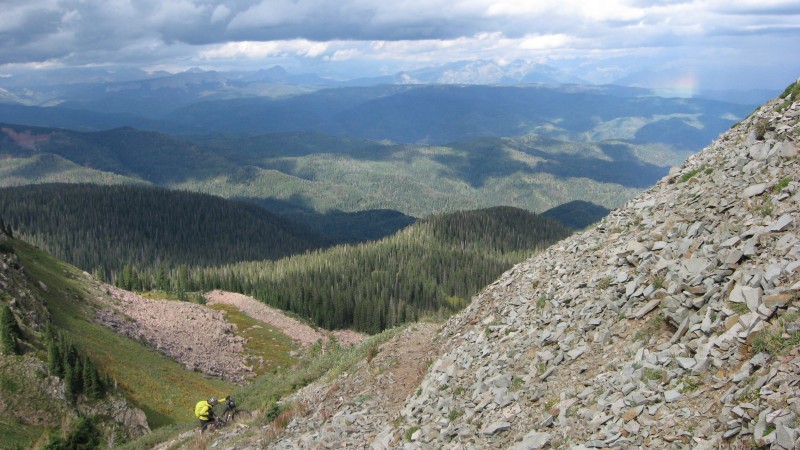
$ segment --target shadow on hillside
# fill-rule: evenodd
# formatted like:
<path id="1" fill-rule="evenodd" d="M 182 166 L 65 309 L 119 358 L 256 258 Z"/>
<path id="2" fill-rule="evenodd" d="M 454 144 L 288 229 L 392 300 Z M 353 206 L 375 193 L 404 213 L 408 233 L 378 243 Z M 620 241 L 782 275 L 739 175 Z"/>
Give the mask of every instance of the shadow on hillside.
<path id="1" fill-rule="evenodd" d="M 645 188 L 652 185 L 668 173 L 669 168 L 646 163 L 639 160 L 629 147 L 623 144 L 607 143 L 599 144 L 600 150 L 612 160 L 589 157 L 578 154 L 544 150 L 533 147 L 529 148 L 513 148 L 530 156 L 545 160 L 531 166 L 512 158 L 501 140 L 487 139 L 477 143 L 453 145 L 460 150 L 461 154 L 437 155 L 432 157 L 435 161 L 446 166 L 451 174 L 477 188 L 483 187 L 488 179 L 507 177 L 519 172 L 531 174 L 546 173 L 562 179 L 571 178 L 587 178 L 604 183 L 611 183 L 634 188 Z"/>
<path id="2" fill-rule="evenodd" d="M 383 209 L 352 212 L 346 212 L 338 210 L 330 211 L 323 214 L 316 211 L 310 204 L 307 198 L 301 195 L 294 195 L 287 200 L 283 200 L 268 198 L 237 198 L 241 200 L 256 204 L 291 221 L 304 225 L 324 236 L 328 241 L 328 245 L 334 245 L 346 243 L 357 243 L 376 240 L 389 236 L 414 223 L 417 219 L 394 210 Z"/>

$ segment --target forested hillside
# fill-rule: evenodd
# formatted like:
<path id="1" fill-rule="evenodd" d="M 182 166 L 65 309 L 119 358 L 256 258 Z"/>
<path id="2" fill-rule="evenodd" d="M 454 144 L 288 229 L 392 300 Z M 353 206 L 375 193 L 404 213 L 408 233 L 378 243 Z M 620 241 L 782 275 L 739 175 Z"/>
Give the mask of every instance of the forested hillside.
<path id="1" fill-rule="evenodd" d="M 331 243 L 312 230 L 280 218 L 255 205 L 200 194 L 130 186 L 61 185 L 55 184 L 0 189 L 0 210 L 9 226 L 21 237 L 63 259 L 121 287 L 138 291 L 158 290 L 180 293 L 221 289 L 252 295 L 274 306 L 285 309 L 326 328 L 352 328 L 373 333 L 393 325 L 428 315 L 449 314 L 463 307 L 475 292 L 519 260 L 569 234 L 568 228 L 555 221 L 517 208 L 503 207 L 433 216 L 383 240 L 356 245 L 342 245 L 326 250 L 317 250 Z M 400 220 L 394 212 L 374 213 L 365 218 L 384 218 L 391 224 Z"/>
<path id="2" fill-rule="evenodd" d="M 450 85 L 385 85 L 381 86 L 326 89 L 294 96 L 203 101 L 175 110 L 164 116 L 165 124 L 179 124 L 199 130 L 256 134 L 303 130 L 343 136 L 408 143 L 443 144 L 457 140 L 470 140 L 482 137 L 517 136 L 535 132 L 567 139 L 612 132 L 618 138 L 625 134 L 642 142 L 660 142 L 680 148 L 696 150 L 709 142 L 734 122 L 729 117 L 744 117 L 753 107 L 698 99 L 677 99 L 648 96 L 643 90 L 608 86 L 552 86 L 538 85 L 504 86 Z M 665 127 L 672 127 L 673 133 L 664 133 Z"/>
<path id="3" fill-rule="evenodd" d="M 485 138 L 454 143 L 444 146 L 402 145 L 309 133 L 283 133 L 250 137 L 219 135 L 189 138 L 180 138 L 128 128 L 89 133 L 6 124 L 0 134 L 0 187 L 47 182 L 78 182 L 151 184 L 255 202 L 279 214 L 302 212 L 295 217 L 305 220 L 306 213 L 357 212 L 378 209 L 395 210 L 412 217 L 425 217 L 431 214 L 508 205 L 539 212 L 573 200 L 591 201 L 606 207 L 615 207 L 666 174 L 668 167 L 680 163 L 688 154 L 663 145 L 630 143 L 625 141 L 579 142 L 530 135 L 511 138 Z"/>
<path id="4" fill-rule="evenodd" d="M 170 268 L 180 265 L 214 265 L 249 260 L 274 259 L 327 245 L 328 241 L 314 231 L 275 215 L 255 205 L 202 194 L 133 186 L 102 186 L 79 184 L 49 184 L 0 189 L 0 211 L 7 222 L 22 238 L 45 249 L 57 257 L 86 270 L 102 269 L 111 278 L 125 266 Z"/>
<path id="5" fill-rule="evenodd" d="M 574 201 L 557 206 L 541 214 L 555 220 L 575 230 L 580 230 L 599 221 L 610 212 L 608 209 L 590 202 L 580 201 Z"/>
<path id="6" fill-rule="evenodd" d="M 295 313 L 327 329 L 348 328 L 374 333 L 397 324 L 439 314 L 445 316 L 464 307 L 472 295 L 514 264 L 569 234 L 567 228 L 552 220 L 516 208 L 498 207 L 485 210 L 456 213 L 434 217 L 417 223 L 391 237 L 372 243 L 342 246 L 274 261 L 249 262 L 189 270 L 187 281 L 189 290 L 209 290 L 217 288 L 251 295 L 269 304 Z M 143 279 L 154 278 L 156 273 L 136 274 Z"/>
<path id="7" fill-rule="evenodd" d="M 54 154 L 81 166 L 161 185 L 180 182 L 187 179 L 206 178 L 211 177 L 223 170 L 233 170 L 233 165 L 207 148 L 164 134 L 125 127 L 95 132 L 79 132 L 65 129 L 32 127 L 2 124 L 0 128 L 0 154 L 23 158 L 44 153 Z"/>

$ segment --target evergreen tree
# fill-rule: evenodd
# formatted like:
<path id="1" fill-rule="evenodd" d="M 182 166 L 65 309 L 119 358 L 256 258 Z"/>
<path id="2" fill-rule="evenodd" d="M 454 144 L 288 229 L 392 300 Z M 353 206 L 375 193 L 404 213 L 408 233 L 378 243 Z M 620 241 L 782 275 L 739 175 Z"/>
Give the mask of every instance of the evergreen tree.
<path id="1" fill-rule="evenodd" d="M 68 449 L 84 450 L 100 448 L 101 434 L 94 424 L 91 418 L 85 417 L 80 417 L 72 431 L 67 438 L 66 444 Z"/>
<path id="2" fill-rule="evenodd" d="M 189 282 L 188 267 L 185 265 L 180 265 L 178 269 L 177 291 L 179 299 L 186 300 L 186 293 L 188 290 Z"/>
<path id="3" fill-rule="evenodd" d="M 2 309 L 0 312 L 0 352 L 7 355 L 18 353 L 18 347 L 17 342 L 20 337 L 20 331 L 15 318 L 8 304 L 4 304 Z"/>
<path id="4" fill-rule="evenodd" d="M 6 224 L 3 220 L 4 219 L 0 218 L 0 232 L 1 232 L 6 235 L 10 238 L 13 238 L 13 231 L 10 225 Z"/>
<path id="5" fill-rule="evenodd" d="M 76 395 L 80 394 L 84 392 L 83 373 L 83 364 L 81 358 L 76 358 L 74 364 L 70 369 L 72 373 L 71 381 L 72 385 L 71 389 Z"/>
<path id="6" fill-rule="evenodd" d="M 75 384 L 73 379 L 74 373 L 70 366 L 65 366 L 64 374 L 63 381 L 64 379 L 65 396 L 68 401 L 73 402 L 76 400 L 78 393 L 73 390 Z"/>
<path id="7" fill-rule="evenodd" d="M 94 364 L 91 359 L 87 357 L 84 362 L 83 369 L 83 389 L 85 394 L 91 398 L 95 398 L 96 399 L 102 397 L 104 392 L 103 387 Z"/>
<path id="8" fill-rule="evenodd" d="M 133 285 L 133 278 L 132 269 L 130 265 L 126 264 L 123 268 L 121 275 L 118 279 L 117 286 L 123 289 L 127 290 L 131 290 Z"/>
<path id="9" fill-rule="evenodd" d="M 65 386 L 65 395 L 69 400 L 74 401 L 80 393 L 80 381 L 75 378 L 82 378 L 82 373 L 76 371 L 76 365 L 79 360 L 77 352 L 73 344 L 62 339 L 60 343 L 60 349 L 62 354 L 63 366 L 63 378 Z"/>
<path id="10" fill-rule="evenodd" d="M 159 266 L 158 271 L 156 278 L 156 289 L 167 293 L 170 289 L 170 284 L 167 275 L 165 266 L 163 264 Z"/>
<path id="11" fill-rule="evenodd" d="M 46 331 L 45 338 L 48 355 L 48 367 L 51 375 L 56 376 L 60 378 L 64 376 L 64 360 L 58 343 L 55 339 L 51 332 Z M 46 330 L 50 330 L 49 324 Z"/>
<path id="12" fill-rule="evenodd" d="M 44 450 L 87 450 L 100 448 L 101 439 L 102 435 L 90 418 L 81 416 L 76 422 L 69 433 L 65 438 L 57 435 L 53 435 L 45 446 Z"/>
<path id="13" fill-rule="evenodd" d="M 105 270 L 102 266 L 98 266 L 95 271 L 95 277 L 99 282 L 104 283 L 106 282 L 106 277 Z"/>

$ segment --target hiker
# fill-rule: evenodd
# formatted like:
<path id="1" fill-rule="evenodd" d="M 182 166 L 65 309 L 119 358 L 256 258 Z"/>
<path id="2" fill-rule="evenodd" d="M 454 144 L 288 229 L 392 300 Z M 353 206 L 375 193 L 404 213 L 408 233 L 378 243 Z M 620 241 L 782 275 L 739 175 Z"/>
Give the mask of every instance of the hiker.
<path id="1" fill-rule="evenodd" d="M 211 397 L 208 399 L 199 401 L 195 407 L 195 415 L 200 422 L 200 427 L 201 433 L 205 431 L 210 424 L 216 421 L 216 416 L 212 408 L 220 402 L 215 397 Z M 220 400 L 224 402 L 228 399 L 224 398 Z"/>

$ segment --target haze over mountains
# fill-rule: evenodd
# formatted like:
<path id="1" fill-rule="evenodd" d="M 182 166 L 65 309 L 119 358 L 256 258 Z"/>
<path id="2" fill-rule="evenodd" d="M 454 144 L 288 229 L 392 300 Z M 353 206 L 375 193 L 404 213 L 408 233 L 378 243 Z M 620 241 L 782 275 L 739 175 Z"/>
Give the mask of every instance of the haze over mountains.
<path id="1" fill-rule="evenodd" d="M 588 201 L 611 209 L 665 175 L 669 170 L 752 110 L 750 105 L 711 100 L 657 97 L 648 89 L 626 87 L 528 83 L 578 81 L 542 65 L 516 63 L 503 66 L 487 62 L 471 62 L 417 71 L 389 79 L 334 82 L 312 75 L 293 75 L 279 68 L 253 72 L 224 73 L 193 70 L 175 75 L 134 71 L 81 73 L 73 78 L 64 70 L 59 83 L 45 77 L 22 87 L 14 77 L 0 80 L 10 102 L 0 104 L 1 151 L 9 157 L 0 162 L 0 185 L 53 182 L 142 183 L 216 194 L 224 197 L 249 200 L 308 224 L 316 222 L 308 213 L 395 210 L 414 217 L 459 210 L 505 205 L 541 212 L 570 201 Z M 378 80 L 404 84 L 373 84 Z"/>
<path id="2" fill-rule="evenodd" d="M 436 66 L 404 71 L 387 76 L 344 79 L 327 78 L 313 73 L 292 73 L 280 66 L 248 71 L 211 71 L 192 69 L 183 72 L 147 71 L 130 68 L 109 69 L 93 68 L 52 69 L 24 75 L 0 77 L 0 100 L 34 106 L 54 105 L 64 102 L 80 102 L 99 95 L 117 96 L 121 98 L 136 99 L 135 95 L 167 88 L 182 92 L 184 100 L 190 93 L 218 98 L 242 97 L 256 95 L 277 96 L 328 87 L 421 84 L 494 85 L 553 84 L 593 85 L 569 72 L 544 64 L 520 60 L 501 65 L 490 59 L 452 62 Z M 673 71 L 643 71 L 626 75 L 609 84 L 624 87 L 638 88 L 640 93 L 667 93 L 674 96 L 706 98 L 755 105 L 777 94 L 775 89 L 727 90 L 723 91 L 664 89 L 682 75 Z"/>

